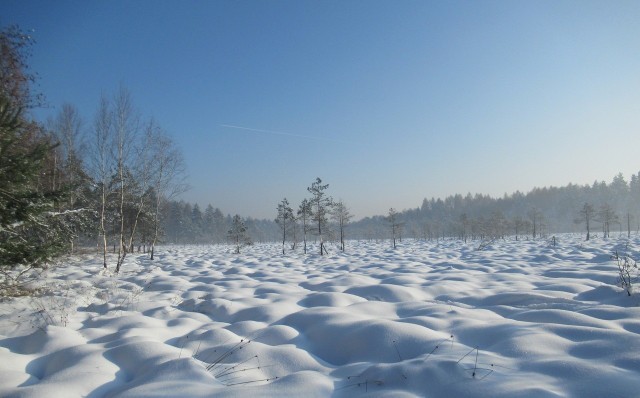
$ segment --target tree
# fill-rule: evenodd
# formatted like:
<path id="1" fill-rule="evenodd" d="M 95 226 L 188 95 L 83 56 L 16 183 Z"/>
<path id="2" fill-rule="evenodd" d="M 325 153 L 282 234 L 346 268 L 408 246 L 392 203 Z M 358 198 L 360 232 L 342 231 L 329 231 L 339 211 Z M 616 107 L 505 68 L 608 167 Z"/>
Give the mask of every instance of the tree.
<path id="1" fill-rule="evenodd" d="M 130 177 L 133 144 L 137 138 L 139 131 L 139 116 L 135 110 L 129 93 L 124 87 L 120 87 L 114 101 L 113 112 L 113 123 L 115 143 L 114 147 L 116 168 L 116 182 L 119 206 L 118 207 L 118 215 L 120 221 L 118 235 L 118 251 L 117 262 L 115 272 L 119 273 L 121 267 L 124 261 L 130 245 L 127 243 L 125 233 L 125 202 L 128 192 L 131 187 L 127 184 L 133 181 Z"/>
<path id="2" fill-rule="evenodd" d="M 19 109 L 31 108 L 40 104 L 44 101 L 41 94 L 35 94 L 31 92 L 31 85 L 36 81 L 36 74 L 29 72 L 29 66 L 27 61 L 30 55 L 30 48 L 35 42 L 32 36 L 22 31 L 17 25 L 12 25 L 0 31 L 0 94 L 9 104 L 14 110 Z"/>
<path id="3" fill-rule="evenodd" d="M 214 212 L 214 218 L 215 234 L 217 242 L 220 243 L 224 241 L 224 234 L 228 224 L 222 211 L 217 207 Z"/>
<path id="4" fill-rule="evenodd" d="M 387 218 L 386 218 L 391 228 L 392 236 L 393 248 L 396 249 L 396 239 L 399 235 L 402 227 L 402 225 L 399 221 L 398 213 L 394 208 L 390 208 Z"/>
<path id="5" fill-rule="evenodd" d="M 527 225 L 526 220 L 519 216 L 515 216 L 512 221 L 511 224 L 514 228 L 515 238 L 517 242 L 519 238 L 519 232 L 526 228 Z"/>
<path id="6" fill-rule="evenodd" d="M 490 239 L 495 239 L 504 238 L 507 221 L 502 212 L 497 210 L 492 213 L 488 223 L 486 227 L 486 232 Z"/>
<path id="7" fill-rule="evenodd" d="M 214 209 L 212 205 L 208 204 L 204 211 L 203 218 L 203 231 L 206 241 L 210 242 L 213 240 L 214 232 Z"/>
<path id="8" fill-rule="evenodd" d="M 290 228 L 290 223 L 296 222 L 295 221 L 293 213 L 293 209 L 289 205 L 289 201 L 285 198 L 277 205 L 277 216 L 275 220 L 280 227 L 282 234 L 282 254 L 285 255 L 285 247 L 287 230 Z"/>
<path id="9" fill-rule="evenodd" d="M 51 177 L 57 171 L 52 151 L 56 146 L 41 126 L 26 119 L 22 111 L 37 104 L 42 97 L 31 94 L 30 85 L 36 77 L 28 71 L 27 59 L 29 55 L 29 47 L 34 41 L 15 26 L 0 31 L 0 272 L 3 276 L 0 280 L 0 284 L 7 285 L 17 281 L 22 272 L 15 276 L 10 271 L 18 266 L 26 266 L 26 269 L 42 266 L 56 256 L 69 250 L 72 241 L 84 216 L 85 209 L 75 209 L 67 206 L 69 187 L 54 184 Z"/>
<path id="10" fill-rule="evenodd" d="M 311 203 L 308 199 L 303 199 L 297 211 L 298 219 L 302 222 L 303 236 L 303 241 L 304 253 L 307 254 L 307 235 L 310 231 L 310 223 L 312 211 L 311 207 Z"/>
<path id="11" fill-rule="evenodd" d="M 619 221 L 619 218 L 609 203 L 603 203 L 600 207 L 597 213 L 597 221 L 602 222 L 603 236 L 605 238 L 609 238 L 610 234 L 610 230 L 611 224 Z"/>
<path id="12" fill-rule="evenodd" d="M 528 215 L 532 230 L 532 238 L 535 239 L 536 237 L 537 232 L 539 232 L 542 223 L 543 217 L 543 213 L 536 207 L 532 207 L 529 211 L 527 215 Z"/>
<path id="13" fill-rule="evenodd" d="M 110 188 L 109 180 L 111 176 L 111 171 L 115 166 L 112 155 L 113 145 L 112 115 L 108 99 L 104 95 L 101 99 L 98 109 L 94 118 L 93 129 L 93 143 L 90 147 L 90 165 L 93 180 L 97 186 L 98 191 L 98 195 L 97 211 L 99 220 L 98 227 L 98 235 L 102 237 L 103 268 L 107 269 L 107 252 L 108 240 L 106 227 L 109 197 L 113 191 Z"/>
<path id="14" fill-rule="evenodd" d="M 339 229 L 340 237 L 340 243 L 341 251 L 345 252 L 345 244 L 344 240 L 345 236 L 345 227 L 350 221 L 352 217 L 352 214 L 350 214 L 349 210 L 342 200 L 337 201 L 332 208 L 332 213 L 333 219 L 337 224 Z"/>
<path id="15" fill-rule="evenodd" d="M 247 232 L 247 228 L 243 220 L 239 215 L 235 215 L 232 219 L 231 223 L 231 227 L 228 232 L 227 236 L 230 242 L 234 245 L 236 254 L 240 254 L 241 248 L 252 244 L 251 238 L 249 236 Z"/>
<path id="16" fill-rule="evenodd" d="M 311 218 L 317 225 L 317 232 L 320 242 L 320 254 L 328 253 L 324 245 L 323 236 L 323 229 L 326 233 L 328 220 L 327 217 L 329 209 L 333 206 L 333 201 L 331 197 L 326 196 L 325 190 L 328 188 L 329 184 L 322 185 L 322 180 L 316 177 L 316 181 L 312 183 L 311 187 L 306 188 L 312 194 L 312 198 L 310 199 L 312 212 L 311 214 Z"/>
<path id="17" fill-rule="evenodd" d="M 191 214 L 191 220 L 194 230 L 194 238 L 195 242 L 199 242 L 202 238 L 203 234 L 203 226 L 204 220 L 203 215 L 198 203 L 194 203 Z"/>
<path id="18" fill-rule="evenodd" d="M 43 138 L 29 139 L 30 131 L 39 127 L 24 121 L 21 109 L 0 94 L 0 270 L 5 275 L 5 283 L 10 276 L 5 272 L 19 265 L 30 267 L 39 267 L 54 257 L 68 250 L 70 239 L 73 235 L 73 220 L 68 218 L 78 211 L 71 210 L 57 211 L 56 206 L 65 199 L 66 191 L 47 189 L 39 184 L 39 178 L 46 158 L 54 147 Z"/>
<path id="19" fill-rule="evenodd" d="M 469 217 L 466 213 L 462 213 L 460 217 L 461 234 L 461 238 L 463 239 L 466 244 L 467 241 L 467 231 L 469 227 L 470 223 Z"/>
<path id="20" fill-rule="evenodd" d="M 69 104 L 64 104 L 55 119 L 49 120 L 49 128 L 55 139 L 57 145 L 52 151 L 54 163 L 52 173 L 52 191 L 64 187 L 69 190 L 67 197 L 68 201 L 63 207 L 74 208 L 79 204 L 88 205 L 89 193 L 86 189 L 89 185 L 89 179 L 80 155 L 83 149 L 82 120 L 76 108 Z M 72 252 L 74 243 L 72 240 L 71 247 Z"/>
<path id="21" fill-rule="evenodd" d="M 595 211 L 593 206 L 589 203 L 585 202 L 580 210 L 578 214 L 579 216 L 575 221 L 576 223 L 580 223 L 584 222 L 586 226 L 586 240 L 589 241 L 590 239 L 590 224 L 595 215 Z"/>
<path id="22" fill-rule="evenodd" d="M 152 215 L 153 231 L 151 240 L 150 259 L 154 260 L 155 246 L 160 235 L 161 211 L 163 203 L 175 197 L 179 194 L 187 190 L 188 186 L 184 183 L 185 167 L 182 154 L 167 134 L 157 126 L 152 125 L 145 131 L 145 141 L 149 151 L 151 164 L 155 167 L 151 175 L 151 187 L 155 195 L 155 199 L 152 205 L 153 207 L 151 211 Z"/>

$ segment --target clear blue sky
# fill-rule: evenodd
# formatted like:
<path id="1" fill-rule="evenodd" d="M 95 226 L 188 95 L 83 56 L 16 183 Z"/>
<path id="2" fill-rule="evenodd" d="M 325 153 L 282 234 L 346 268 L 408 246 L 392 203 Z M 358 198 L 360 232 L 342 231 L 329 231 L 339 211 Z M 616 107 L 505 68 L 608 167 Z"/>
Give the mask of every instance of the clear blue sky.
<path id="1" fill-rule="evenodd" d="M 183 198 L 187 200 L 219 207 L 226 213 L 273 218 L 277 203 L 285 196 L 296 206 L 307 194 L 306 189 L 317 176 L 330 185 L 328 194 L 345 201 L 357 218 L 420 206 L 422 199 L 466 192 L 500 195 L 544 186 L 610 180 L 620 171 L 627 178 L 640 170 L 640 1 L 157 1 L 56 1 L 4 0 L 0 2 L 0 25 L 18 24 L 24 29 L 33 29 L 37 41 L 30 63 L 51 108 L 35 112 L 40 119 L 55 113 L 65 101 L 77 106 L 89 127 L 102 93 L 113 94 L 123 82 L 142 114 L 155 117 L 174 138 L 185 154 L 192 188 Z"/>

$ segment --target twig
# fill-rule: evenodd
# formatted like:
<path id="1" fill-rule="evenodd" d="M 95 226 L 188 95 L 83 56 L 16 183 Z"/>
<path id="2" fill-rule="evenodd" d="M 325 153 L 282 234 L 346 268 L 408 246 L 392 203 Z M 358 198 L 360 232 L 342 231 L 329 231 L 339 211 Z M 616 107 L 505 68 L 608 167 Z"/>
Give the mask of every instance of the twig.
<path id="1" fill-rule="evenodd" d="M 400 361 L 403 361 L 403 359 L 401 355 L 397 346 L 397 342 L 394 340 L 393 339 L 393 344 L 395 348 L 395 350 L 397 354 Z"/>
<path id="2" fill-rule="evenodd" d="M 274 380 L 276 380 L 280 377 L 275 376 L 277 377 L 257 380 L 248 381 L 235 383 L 230 384 L 226 384 L 226 386 L 242 385 L 266 381 L 266 382 Z"/>

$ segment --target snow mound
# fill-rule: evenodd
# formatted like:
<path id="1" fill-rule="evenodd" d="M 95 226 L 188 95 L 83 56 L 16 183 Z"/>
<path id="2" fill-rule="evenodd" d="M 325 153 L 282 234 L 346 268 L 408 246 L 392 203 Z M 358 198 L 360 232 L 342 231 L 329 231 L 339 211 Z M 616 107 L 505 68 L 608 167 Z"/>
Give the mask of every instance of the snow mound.
<path id="1" fill-rule="evenodd" d="M 322 256 L 291 252 L 281 255 L 281 245 L 256 245 L 235 256 L 225 246 L 173 247 L 158 248 L 157 260 L 152 262 L 142 255 L 131 255 L 119 276 L 100 271 L 100 259 L 78 258 L 47 272 L 41 281 L 43 296 L 11 298 L 0 303 L 0 396 L 5 397 L 274 397 L 552 397 L 640 397 L 640 299 L 635 293 L 630 297 L 616 285 L 616 267 L 609 254 L 617 247 L 625 247 L 637 254 L 640 242 L 592 241 L 587 245 L 576 236 L 560 236 L 556 248 L 542 241 L 497 240 L 477 251 L 478 242 L 443 241 L 437 242 L 404 241 L 393 251 L 387 243 L 347 242 L 347 252 Z"/>

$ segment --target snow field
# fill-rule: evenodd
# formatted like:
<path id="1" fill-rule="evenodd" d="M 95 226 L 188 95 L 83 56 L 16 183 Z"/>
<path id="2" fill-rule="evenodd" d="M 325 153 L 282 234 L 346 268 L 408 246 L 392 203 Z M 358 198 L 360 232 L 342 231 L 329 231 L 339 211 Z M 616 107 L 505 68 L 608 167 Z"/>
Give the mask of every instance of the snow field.
<path id="1" fill-rule="evenodd" d="M 279 245 L 257 245 L 236 256 L 225 246 L 163 247 L 153 263 L 142 255 L 130 256 L 119 277 L 101 272 L 99 261 L 91 256 L 76 257 L 49 271 L 41 282 L 46 294 L 36 298 L 20 297 L 0 302 L 0 396 L 7 397 L 167 397 L 243 397 L 248 396 L 333 397 L 640 397 L 640 298 L 635 294 L 629 297 L 616 284 L 616 266 L 610 257 L 614 249 L 625 249 L 637 258 L 640 241 L 595 240 L 586 243 L 577 236 L 561 235 L 555 248 L 545 241 L 497 241 L 478 252 L 478 242 L 402 242 L 396 251 L 388 243 L 350 242 L 344 255 L 333 248 L 329 256 L 292 252 L 282 256 Z"/>

